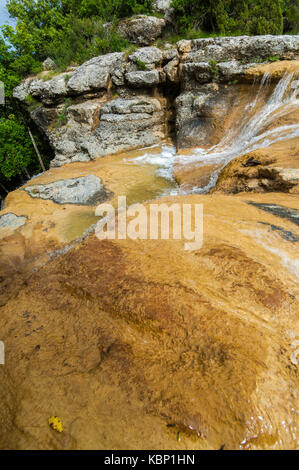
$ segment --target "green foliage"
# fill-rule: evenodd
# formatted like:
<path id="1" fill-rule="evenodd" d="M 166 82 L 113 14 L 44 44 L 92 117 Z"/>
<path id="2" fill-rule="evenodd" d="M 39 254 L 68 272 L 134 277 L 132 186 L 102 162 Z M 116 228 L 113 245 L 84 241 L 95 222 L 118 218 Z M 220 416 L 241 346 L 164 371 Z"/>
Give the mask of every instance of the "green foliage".
<path id="1" fill-rule="evenodd" d="M 80 64 L 88 60 L 93 57 L 110 52 L 118 52 L 128 47 L 129 42 L 123 38 L 120 34 L 116 32 L 114 27 L 104 28 L 101 20 L 97 18 L 79 18 L 73 17 L 70 21 L 69 25 L 62 31 L 58 32 L 56 36 L 51 43 L 49 43 L 45 49 L 45 56 L 50 56 L 61 69 L 71 64 Z"/>
<path id="2" fill-rule="evenodd" d="M 297 34 L 299 33 L 299 0 L 284 0 L 283 13 L 283 29 L 284 33 L 288 33 Z"/>
<path id="3" fill-rule="evenodd" d="M 39 171 L 39 165 L 35 153 L 27 128 L 27 122 L 28 118 L 25 111 L 21 109 L 18 102 L 13 99 L 13 90 L 19 83 L 22 77 L 20 70 L 16 65 L 22 63 L 23 57 L 18 57 L 16 50 L 11 49 L 0 36 L 0 80 L 3 81 L 5 88 L 5 105 L 0 105 L 0 183 L 9 189 L 13 189 L 16 184 L 20 184 L 18 176 L 23 174 L 28 167 L 31 174 L 36 171 Z M 30 107 L 34 107 L 38 103 L 34 99 L 30 97 Z M 36 133 L 33 132 L 40 148 L 43 147 Z"/>

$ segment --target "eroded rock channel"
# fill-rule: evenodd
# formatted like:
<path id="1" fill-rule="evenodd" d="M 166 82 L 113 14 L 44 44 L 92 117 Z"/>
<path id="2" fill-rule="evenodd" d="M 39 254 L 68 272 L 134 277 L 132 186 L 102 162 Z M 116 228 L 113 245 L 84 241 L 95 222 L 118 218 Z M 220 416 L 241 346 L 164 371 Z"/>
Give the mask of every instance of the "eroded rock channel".
<path id="1" fill-rule="evenodd" d="M 298 372 L 297 353 L 299 304 L 298 225 L 299 202 L 298 195 L 298 36 L 181 40 L 174 49 L 141 48 L 127 58 L 118 53 L 95 58 L 78 68 L 47 81 L 30 77 L 14 93 L 25 104 L 29 95 L 36 100 L 30 114 L 49 139 L 56 154 L 51 168 L 7 196 L 0 218 L 0 339 L 5 343 L 6 365 L 0 368 L 1 427 L 0 448 L 9 449 L 220 449 L 293 449 L 297 448 Z M 182 240 L 99 240 L 86 230 L 97 221 L 94 208 L 103 200 L 115 205 L 119 195 L 127 196 L 128 205 L 143 202 L 148 212 L 150 202 L 204 204 L 204 243 L 200 250 L 186 252 Z M 64 422 L 64 432 L 56 435 L 46 421 L 55 414 Z M 280 60 L 271 64 L 266 58 L 276 55 Z"/>

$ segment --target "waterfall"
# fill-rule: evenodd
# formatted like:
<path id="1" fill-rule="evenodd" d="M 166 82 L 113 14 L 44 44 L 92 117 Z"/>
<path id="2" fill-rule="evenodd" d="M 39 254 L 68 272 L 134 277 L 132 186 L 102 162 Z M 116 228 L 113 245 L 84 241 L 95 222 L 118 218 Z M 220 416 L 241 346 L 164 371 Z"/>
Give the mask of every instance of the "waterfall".
<path id="1" fill-rule="evenodd" d="M 233 159 L 260 148 L 267 147 L 276 142 L 299 136 L 299 124 L 286 124 L 269 129 L 267 128 L 277 120 L 283 118 L 298 108 L 299 104 L 298 94 L 299 90 L 299 80 L 295 80 L 293 73 L 286 73 L 277 84 L 264 103 L 262 101 L 265 94 L 269 89 L 271 77 L 268 73 L 263 76 L 257 91 L 251 102 L 246 105 L 241 122 L 230 129 L 218 144 L 208 149 L 199 148 L 193 149 L 191 154 L 183 155 L 178 155 L 174 148 L 164 146 L 160 154 L 152 154 L 148 153 L 134 159 L 135 163 L 140 164 L 149 163 L 155 165 L 160 165 L 159 174 L 165 177 L 172 177 L 173 166 L 176 162 L 181 165 L 196 164 L 197 166 L 216 165 L 217 169 L 211 174 L 209 183 L 203 188 L 193 188 L 190 192 L 206 193 L 216 184 L 220 171 Z"/>

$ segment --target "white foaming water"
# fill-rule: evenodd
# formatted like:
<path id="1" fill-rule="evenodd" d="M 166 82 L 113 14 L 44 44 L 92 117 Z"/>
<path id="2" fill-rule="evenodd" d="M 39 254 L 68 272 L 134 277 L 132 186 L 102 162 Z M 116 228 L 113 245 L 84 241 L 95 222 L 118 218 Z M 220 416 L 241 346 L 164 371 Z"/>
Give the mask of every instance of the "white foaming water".
<path id="1" fill-rule="evenodd" d="M 296 276 L 299 280 L 299 259 L 294 252 L 294 256 L 287 252 L 283 250 L 284 243 L 288 245 L 290 244 L 279 239 L 279 248 L 273 244 L 275 243 L 275 240 L 277 245 L 277 236 L 273 235 L 270 236 L 268 231 L 262 230 L 254 230 L 242 229 L 239 231 L 245 233 L 250 236 L 261 245 L 261 246 L 274 255 L 281 259 L 281 264 L 292 274 Z"/>
<path id="2" fill-rule="evenodd" d="M 265 74 L 262 79 L 258 90 L 251 103 L 247 104 L 244 110 L 244 117 L 239 125 L 234 125 L 218 144 L 208 149 L 197 148 L 188 155 L 178 155 L 175 148 L 164 145 L 159 153 L 147 153 L 132 160 L 136 164 L 150 164 L 158 166 L 157 175 L 166 178 L 173 179 L 173 167 L 176 162 L 181 165 L 196 164 L 196 166 L 217 165 L 217 169 L 211 174 L 208 184 L 204 187 L 194 187 L 188 192 L 206 193 L 216 184 L 219 174 L 224 167 L 233 159 L 257 149 L 267 147 L 276 142 L 299 136 L 299 124 L 282 125 L 270 130 L 266 130 L 274 121 L 285 117 L 299 107 L 299 101 L 297 97 L 299 90 L 299 80 L 294 80 L 294 75 L 286 73 L 276 86 L 264 104 L 261 103 L 270 83 L 270 74 Z M 183 193 L 178 188 L 177 193 Z"/>

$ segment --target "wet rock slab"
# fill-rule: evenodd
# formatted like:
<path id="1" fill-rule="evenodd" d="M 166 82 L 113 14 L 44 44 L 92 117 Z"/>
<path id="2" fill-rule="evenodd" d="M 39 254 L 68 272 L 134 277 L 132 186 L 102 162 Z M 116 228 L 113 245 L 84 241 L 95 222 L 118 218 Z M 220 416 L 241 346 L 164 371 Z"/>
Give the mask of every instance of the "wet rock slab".
<path id="1" fill-rule="evenodd" d="M 31 197 L 51 200 L 56 203 L 62 204 L 94 205 L 108 199 L 111 195 L 111 193 L 106 191 L 100 178 L 93 175 L 88 175 L 88 176 L 66 179 L 43 185 L 34 185 L 24 188 L 24 189 Z"/>

